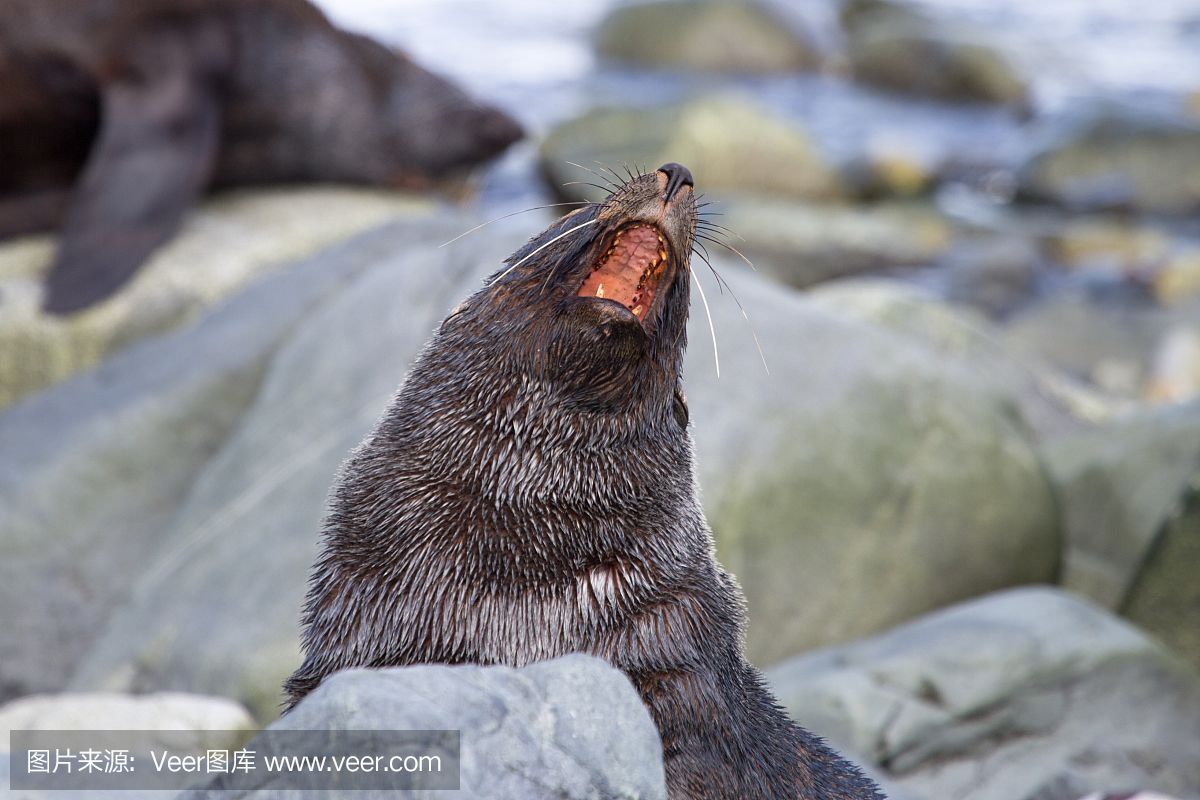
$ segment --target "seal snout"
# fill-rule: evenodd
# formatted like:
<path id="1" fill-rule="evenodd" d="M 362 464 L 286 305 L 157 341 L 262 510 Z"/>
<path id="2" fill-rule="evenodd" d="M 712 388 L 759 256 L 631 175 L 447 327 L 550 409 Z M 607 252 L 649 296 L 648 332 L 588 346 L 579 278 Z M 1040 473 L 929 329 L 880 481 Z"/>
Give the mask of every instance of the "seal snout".
<path id="1" fill-rule="evenodd" d="M 657 172 L 663 173 L 667 178 L 667 182 L 663 197 L 663 202 L 670 202 L 684 186 L 694 189 L 694 180 L 692 174 L 688 168 L 676 162 L 669 162 L 659 167 Z"/>

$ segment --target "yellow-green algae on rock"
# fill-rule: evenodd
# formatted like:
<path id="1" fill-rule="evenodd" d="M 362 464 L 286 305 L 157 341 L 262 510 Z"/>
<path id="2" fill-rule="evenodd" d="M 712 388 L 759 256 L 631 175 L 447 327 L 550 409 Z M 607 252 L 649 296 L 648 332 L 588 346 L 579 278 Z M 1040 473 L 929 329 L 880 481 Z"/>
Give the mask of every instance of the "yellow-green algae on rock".
<path id="1" fill-rule="evenodd" d="M 188 323 L 259 276 L 399 216 L 430 208 L 430 201 L 396 193 L 348 187 L 307 187 L 227 193 L 204 204 L 192 214 L 178 236 L 156 253 L 121 292 L 98 305 L 72 316 L 56 317 L 41 313 L 41 283 L 53 257 L 53 239 L 49 236 L 28 237 L 0 246 L 0 410 L 25 396 L 92 366 L 135 340 Z"/>

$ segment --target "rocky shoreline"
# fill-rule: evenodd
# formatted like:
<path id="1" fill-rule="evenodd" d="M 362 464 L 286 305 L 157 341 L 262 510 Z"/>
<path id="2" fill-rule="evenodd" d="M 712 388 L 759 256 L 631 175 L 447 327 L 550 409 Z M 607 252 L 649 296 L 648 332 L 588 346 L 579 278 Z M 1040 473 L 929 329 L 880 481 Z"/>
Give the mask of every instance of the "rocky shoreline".
<path id="1" fill-rule="evenodd" d="M 706 0 L 694 15 L 671 1 L 616 10 L 595 32 L 597 54 L 614 69 L 707 75 L 705 90 L 661 106 L 595 107 L 549 131 L 530 158 L 546 192 L 564 200 L 596 199 L 608 168 L 686 162 L 713 203 L 716 237 L 691 264 L 712 308 L 717 354 L 703 313 L 693 313 L 685 373 L 702 498 L 723 564 L 739 577 L 749 603 L 748 650 L 794 718 L 857 758 L 897 800 L 1062 800 L 1151 789 L 1178 800 L 1200 800 L 1200 227 L 1200 105 L 1085 103 L 1044 113 L 1022 61 L 998 38 L 892 1 L 855 0 L 815 28 L 770 5 Z M 425 339 L 446 313 L 549 217 L 533 210 L 445 244 L 483 219 L 428 198 L 331 186 L 239 192 L 210 199 L 122 295 L 76 318 L 47 318 L 35 310 L 51 241 L 37 237 L 0 245 L 0 667 L 0 722 L 7 726 L 277 727 L 281 681 L 298 665 L 298 616 L 329 488 L 340 463 L 376 421 Z M 434 666 L 343 674 L 288 718 L 310 726 L 439 725 L 492 731 L 471 746 L 464 787 L 499 779 L 496 797 L 663 797 L 656 733 L 624 677 L 596 661 L 578 655 L 523 669 Z M 821 134 L 740 91 L 740 80 L 831 74 L 909 103 L 989 108 L 1023 132 L 1021 154 L 944 152 L 907 139 L 870 138 L 834 154 Z M 675 24 L 679 48 L 662 51 L 638 33 Z"/>

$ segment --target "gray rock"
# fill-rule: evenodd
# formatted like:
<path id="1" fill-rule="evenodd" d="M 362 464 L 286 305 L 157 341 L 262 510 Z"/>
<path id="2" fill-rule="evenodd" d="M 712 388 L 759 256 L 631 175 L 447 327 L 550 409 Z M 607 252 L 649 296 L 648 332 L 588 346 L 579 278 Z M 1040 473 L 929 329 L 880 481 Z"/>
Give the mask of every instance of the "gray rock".
<path id="1" fill-rule="evenodd" d="M 1132 400 L 1142 399 L 1151 375 L 1152 357 L 1176 317 L 1175 313 L 1143 300 L 1117 298 L 1109 302 L 1086 291 L 1068 290 L 1047 298 L 1015 314 L 1004 322 L 1003 337 L 1008 347 L 1021 356 L 1043 360 L 1072 376 L 1084 381 L 1111 395 Z"/>
<path id="2" fill-rule="evenodd" d="M 153 255 L 134 280 L 117 295 L 83 312 L 64 317 L 41 312 L 42 278 L 53 257 L 52 236 L 32 237 L 0 245 L 0 410 L 36 391 L 89 368 L 136 341 L 194 322 L 210 309 L 263 276 L 395 217 L 430 209 L 428 201 L 376 190 L 339 187 L 291 188 L 230 193 L 207 201 L 190 215 L 179 235 Z"/>
<path id="3" fill-rule="evenodd" d="M 831 279 L 901 267 L 928 265 L 938 260 L 954 242 L 955 232 L 952 224 L 932 207 L 921 203 L 883 203 L 861 206 L 791 202 L 759 197 L 737 196 L 722 200 L 719 222 L 738 234 L 729 242 L 749 257 L 762 270 L 800 289 Z M 705 244 L 709 252 L 715 255 L 723 251 L 719 245 Z"/>
<path id="4" fill-rule="evenodd" d="M 1003 317 L 1027 303 L 1036 291 L 1040 259 L 1037 250 L 1030 241 L 1012 236 L 998 236 L 985 239 L 965 242 L 947 254 L 940 266 L 948 300 L 975 308 L 993 318 Z"/>
<path id="5" fill-rule="evenodd" d="M 112 693 L 64 693 L 49 695 L 33 695 L 17 699 L 0 707 L 0 741 L 7 742 L 12 730 L 82 730 L 197 731 L 197 744 L 209 747 L 240 745 L 244 737 L 228 740 L 220 739 L 219 734 L 255 730 L 254 722 L 246 709 L 227 698 L 175 693 L 160 693 L 136 696 Z"/>
<path id="6" fill-rule="evenodd" d="M 1148 791 L 1139 791 L 1133 794 L 1122 793 L 1119 795 L 1098 792 L 1092 793 L 1078 800 L 1180 800 L 1180 798 L 1172 797 L 1158 792 Z"/>
<path id="7" fill-rule="evenodd" d="M 1191 797 L 1200 791 L 1200 765 L 1195 744 L 1200 741 L 1200 675 L 1131 626 L 1065 592 L 1045 587 L 1006 591 L 944 610 L 875 638 L 800 657 L 777 667 L 767 676 L 793 717 L 876 762 L 915 798 L 974 800 L 1067 800 L 1091 791 L 1143 787 Z"/>
<path id="8" fill-rule="evenodd" d="M 1152 546 L 1122 609 L 1123 615 L 1153 635 L 1200 670 L 1200 580 L 1196 580 L 1200 572 L 1200 456 L 1198 456 L 1189 488 L 1191 495 L 1190 503 L 1180 509 L 1179 514 L 1168 522 Z"/>
<path id="9" fill-rule="evenodd" d="M 59 790 L 14 790 L 10 788 L 10 759 L 8 754 L 0 752 L 0 800 L 174 800 L 179 797 L 179 792 L 172 790 L 139 790 L 135 791 L 113 790 L 95 790 L 81 791 Z"/>
<path id="10" fill-rule="evenodd" d="M 1097 429 L 1052 441 L 1045 447 L 1045 456 L 1063 506 L 1066 540 L 1062 584 L 1111 609 L 1122 607 L 1149 551 L 1168 519 L 1180 509 L 1190 481 L 1200 472 L 1200 402 L 1186 406 L 1145 412 Z"/>
<path id="11" fill-rule="evenodd" d="M 1013 353 L 1007 346 L 1001 329 L 972 309 L 949 304 L 929 291 L 909 283 L 886 278 L 857 278 L 830 282 L 807 292 L 807 297 L 837 313 L 864 320 L 918 341 L 969 372 L 975 379 L 994 387 L 999 393 L 1011 395 L 1038 442 L 1085 429 L 1116 414 L 1119 409 L 1035 357 Z"/>
<path id="12" fill-rule="evenodd" d="M 820 55 L 809 37 L 772 12 L 769 7 L 744 0 L 658 0 L 653 2 L 617 7 L 601 22 L 595 34 L 597 52 L 608 58 L 643 65 L 676 69 L 742 73 L 765 73 L 809 69 L 819 65 Z"/>
<path id="13" fill-rule="evenodd" d="M 131 587 L 126 603 L 76 670 L 73 687 L 112 690 L 177 689 L 237 697 L 262 720 L 278 713 L 281 681 L 299 664 L 298 623 L 308 569 L 315 559 L 325 500 L 340 463 L 372 427 L 399 385 L 413 356 L 444 315 L 517 244 L 473 235 L 454 248 L 438 249 L 436 245 L 466 227 L 450 216 L 443 225 L 381 232 L 364 256 L 369 268 L 330 300 L 311 312 L 272 358 L 252 406 L 243 414 L 237 427 L 194 477 L 168 528 L 158 532 L 159 546 Z"/>
<path id="14" fill-rule="evenodd" d="M 888 0 L 852 0 L 843 9 L 842 17 L 846 32 L 847 53 L 852 73 L 857 79 L 889 90 L 953 101 L 990 102 L 1022 107 L 1028 106 L 1030 93 L 1028 82 L 1005 53 L 992 42 L 984 31 L 950 23 L 908 6 Z"/>
<path id="15" fill-rule="evenodd" d="M 704 507 L 716 535 L 719 557 L 740 579 L 750 606 L 749 648 L 752 657 L 765 664 L 810 648 L 875 632 L 938 607 L 997 588 L 1052 579 L 1058 562 L 1058 512 L 1019 406 L 1019 388 L 989 376 L 1002 362 L 983 353 L 948 359 L 943 345 L 896 332 L 832 305 L 815 302 L 727 266 L 723 271 L 751 316 L 771 371 L 765 375 L 747 325 L 730 297 L 717 297 L 710 277 L 703 273 L 721 342 L 721 378 L 715 378 L 711 346 L 699 302 L 695 302 L 686 374 Z"/>
<path id="16" fill-rule="evenodd" d="M 0 604 L 7 620 L 0 633 L 0 697 L 62 688 L 75 662 L 96 638 L 110 612 L 130 586 L 132 564 L 146 563 L 204 466 L 253 401 L 270 354 L 321 298 L 379 256 L 382 248 L 405 235 L 394 230 L 390 240 L 372 235 L 286 269 L 258 283 L 196 325 L 135 345 L 92 371 L 34 397 L 0 415 Z"/>
<path id="17" fill-rule="evenodd" d="M 1175 215 L 1193 214 L 1200 209 L 1200 124 L 1185 117 L 1173 118 L 1137 109 L 1106 107 L 1071 112 L 1053 124 L 1045 142 L 1035 150 L 1018 172 L 1021 195 L 1027 199 L 1053 202 L 1077 211 L 1128 209 Z"/>
<path id="18" fill-rule="evenodd" d="M 498 666 L 418 666 L 401 669 L 344 671 L 331 676 L 286 717 L 270 727 L 292 730 L 461 730 L 461 795 L 514 800 L 620 800 L 666 798 L 659 734 L 644 705 L 624 675 L 596 658 L 574 655 L 517 669 Z M 273 787 L 266 776 L 254 776 L 242 792 L 198 792 L 188 797 L 303 799 L 325 795 Z M 429 796 L 424 792 L 380 790 L 353 793 L 364 800 Z"/>
<path id="19" fill-rule="evenodd" d="M 627 164 L 650 169 L 671 161 L 687 164 L 703 183 L 705 192 L 717 194 L 740 191 L 791 198 L 825 200 L 845 195 L 842 179 L 803 130 L 738 95 L 700 97 L 677 105 L 644 109 L 620 108 L 596 109 L 551 131 L 539 149 L 539 166 L 550 190 L 567 200 L 601 200 L 608 192 L 585 184 L 603 184 L 612 180 L 596 162 L 623 173 Z"/>
<path id="20" fill-rule="evenodd" d="M 190 750 L 203 753 L 207 748 L 228 749 L 241 746 L 255 728 L 253 720 L 243 707 L 225 698 L 169 693 L 140 696 L 94 693 L 68 693 L 24 697 L 0 707 L 0 750 L 6 750 L 12 730 L 169 731 L 162 740 L 152 734 L 140 740 L 152 746 L 178 747 L 181 743 L 180 731 L 190 731 Z M 175 791 L 140 790 L 136 791 L 41 791 L 9 789 L 9 756 L 0 751 L 0 797 L 15 800 L 161 800 L 178 795 Z"/>

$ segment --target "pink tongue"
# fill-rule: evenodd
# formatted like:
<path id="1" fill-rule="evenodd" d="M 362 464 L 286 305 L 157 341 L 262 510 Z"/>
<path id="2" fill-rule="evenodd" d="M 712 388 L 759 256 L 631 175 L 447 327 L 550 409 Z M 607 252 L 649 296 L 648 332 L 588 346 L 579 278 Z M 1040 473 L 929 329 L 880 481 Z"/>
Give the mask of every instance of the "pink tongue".
<path id="1" fill-rule="evenodd" d="M 585 280 L 578 292 L 579 296 L 604 297 L 626 305 L 640 317 L 644 315 L 653 297 L 662 261 L 660 251 L 662 247 L 657 230 L 650 226 L 635 226 L 621 232 L 602 261 Z M 652 266 L 651 275 L 644 278 L 646 271 Z"/>

